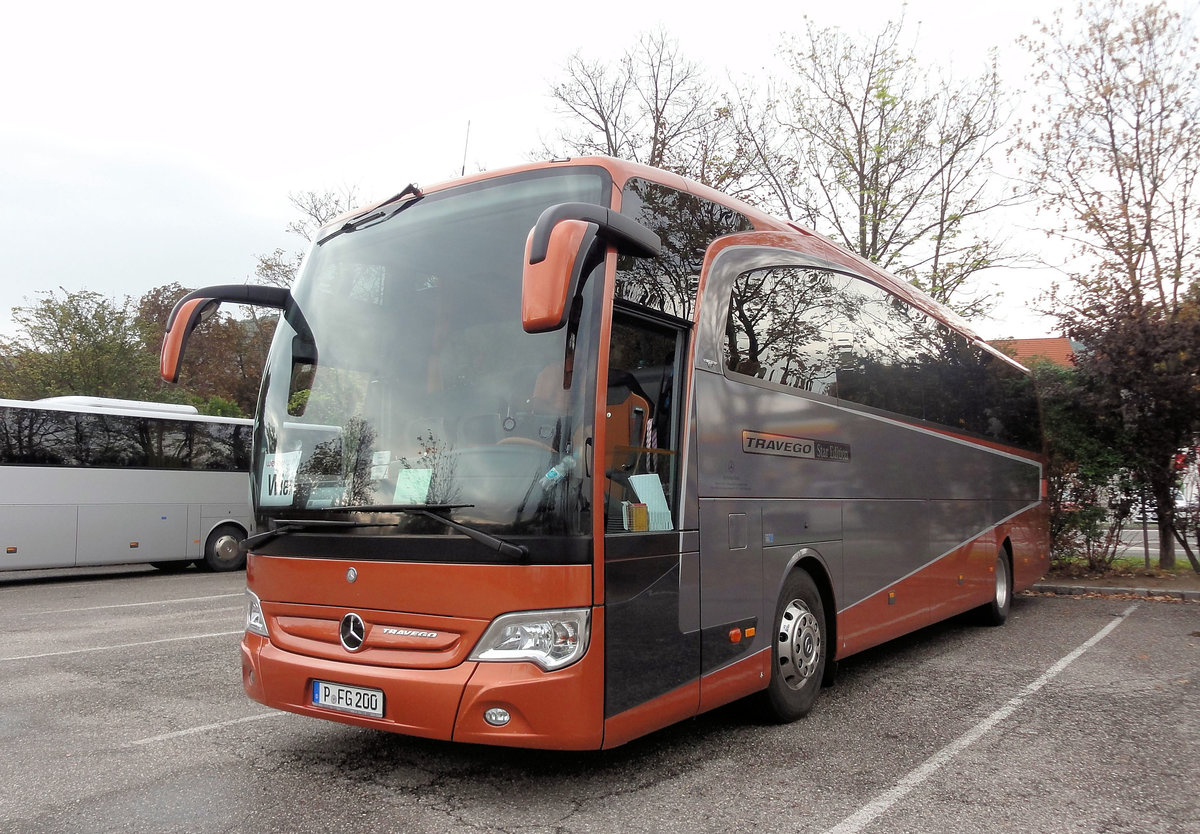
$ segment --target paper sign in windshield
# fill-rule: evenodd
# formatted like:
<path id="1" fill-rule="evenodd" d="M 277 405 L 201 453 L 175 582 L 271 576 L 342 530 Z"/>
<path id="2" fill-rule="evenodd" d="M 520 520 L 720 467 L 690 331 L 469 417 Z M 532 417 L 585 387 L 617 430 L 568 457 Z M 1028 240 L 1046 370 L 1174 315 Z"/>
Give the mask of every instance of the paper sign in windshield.
<path id="1" fill-rule="evenodd" d="M 290 506 L 293 502 L 296 476 L 302 453 L 298 450 L 289 452 L 275 453 L 266 456 L 263 465 L 259 502 L 260 506 Z"/>
<path id="2" fill-rule="evenodd" d="M 426 504 L 432 477 L 432 469 L 402 469 L 397 473 L 395 489 L 393 500 L 395 504 L 410 505 Z"/>

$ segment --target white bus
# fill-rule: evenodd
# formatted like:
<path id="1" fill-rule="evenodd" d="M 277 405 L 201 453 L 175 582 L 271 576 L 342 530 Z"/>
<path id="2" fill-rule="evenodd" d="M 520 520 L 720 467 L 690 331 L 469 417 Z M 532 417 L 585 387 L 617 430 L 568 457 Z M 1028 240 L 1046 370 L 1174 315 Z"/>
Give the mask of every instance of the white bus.
<path id="1" fill-rule="evenodd" d="M 194 562 L 204 569 L 223 571 L 245 567 L 239 543 L 252 531 L 248 482 L 249 455 L 253 429 L 251 420 L 202 416 L 189 406 L 84 397 L 59 397 L 30 402 L 0 399 L 0 571 L 147 562 L 163 570 L 179 570 Z"/>

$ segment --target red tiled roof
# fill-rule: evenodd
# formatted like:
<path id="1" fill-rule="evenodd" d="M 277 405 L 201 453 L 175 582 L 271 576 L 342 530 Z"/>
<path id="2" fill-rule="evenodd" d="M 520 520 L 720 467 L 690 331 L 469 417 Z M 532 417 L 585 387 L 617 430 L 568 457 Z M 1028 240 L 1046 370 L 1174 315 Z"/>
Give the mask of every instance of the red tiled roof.
<path id="1" fill-rule="evenodd" d="M 1069 368 L 1074 366 L 1074 352 L 1070 340 L 1064 337 L 1050 337 L 1046 338 L 997 340 L 990 342 L 993 346 L 1024 364 L 1039 358 L 1060 366 Z"/>

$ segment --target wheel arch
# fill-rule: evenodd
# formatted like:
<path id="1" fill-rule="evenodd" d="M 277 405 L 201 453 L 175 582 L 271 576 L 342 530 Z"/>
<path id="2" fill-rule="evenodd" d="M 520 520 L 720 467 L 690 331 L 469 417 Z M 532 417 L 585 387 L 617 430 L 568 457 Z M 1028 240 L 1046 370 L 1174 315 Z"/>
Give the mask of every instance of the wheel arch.
<path id="1" fill-rule="evenodd" d="M 831 673 L 839 649 L 836 598 L 836 594 L 830 572 L 821 554 L 813 548 L 803 548 L 796 553 L 780 576 L 776 577 L 774 590 L 770 597 L 770 610 L 774 610 L 775 603 L 788 576 L 798 568 L 807 572 L 813 580 L 820 595 L 825 617 L 826 639 L 829 648 L 826 654 L 826 679 L 832 681 Z"/>
<path id="2" fill-rule="evenodd" d="M 214 517 L 211 519 L 205 519 L 205 524 L 202 533 L 201 542 L 202 546 L 206 543 L 215 530 L 224 525 L 230 525 L 238 528 L 242 534 L 242 538 L 246 538 L 250 533 L 250 528 L 244 519 L 240 519 L 235 517 Z"/>

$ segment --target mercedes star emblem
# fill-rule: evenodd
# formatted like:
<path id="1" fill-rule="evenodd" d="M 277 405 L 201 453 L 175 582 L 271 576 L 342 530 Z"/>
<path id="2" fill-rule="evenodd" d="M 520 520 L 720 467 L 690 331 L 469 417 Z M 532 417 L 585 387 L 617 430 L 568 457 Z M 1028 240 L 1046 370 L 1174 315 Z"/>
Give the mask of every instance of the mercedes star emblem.
<path id="1" fill-rule="evenodd" d="M 362 648 L 365 638 L 365 623 L 357 613 L 348 613 L 342 618 L 339 629 L 340 642 L 347 651 L 354 652 Z"/>

